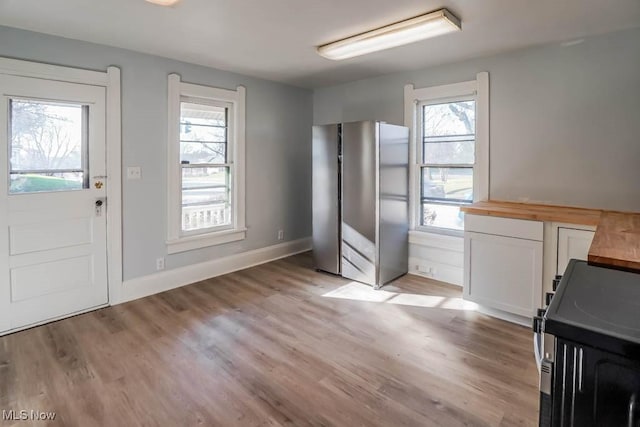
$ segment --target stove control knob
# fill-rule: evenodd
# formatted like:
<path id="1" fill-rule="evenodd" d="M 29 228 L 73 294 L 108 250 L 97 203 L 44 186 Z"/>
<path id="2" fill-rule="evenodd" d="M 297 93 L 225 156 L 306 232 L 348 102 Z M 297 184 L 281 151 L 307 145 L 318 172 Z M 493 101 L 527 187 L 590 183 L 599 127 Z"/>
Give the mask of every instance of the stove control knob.
<path id="1" fill-rule="evenodd" d="M 542 321 L 543 321 L 542 317 L 538 316 L 534 316 L 533 319 L 532 328 L 534 333 L 538 333 L 538 334 L 542 332 Z"/>
<path id="2" fill-rule="evenodd" d="M 543 318 L 546 313 L 546 309 L 540 308 L 537 311 L 537 316 Z"/>
<path id="3" fill-rule="evenodd" d="M 549 306 L 553 297 L 555 293 L 553 292 L 547 292 L 545 296 L 545 303 L 548 307 Z"/>
<path id="4" fill-rule="evenodd" d="M 556 277 L 557 278 L 553 280 L 553 284 L 552 287 L 554 292 L 556 291 L 559 284 L 561 280 L 561 275 L 559 279 L 557 275 Z"/>

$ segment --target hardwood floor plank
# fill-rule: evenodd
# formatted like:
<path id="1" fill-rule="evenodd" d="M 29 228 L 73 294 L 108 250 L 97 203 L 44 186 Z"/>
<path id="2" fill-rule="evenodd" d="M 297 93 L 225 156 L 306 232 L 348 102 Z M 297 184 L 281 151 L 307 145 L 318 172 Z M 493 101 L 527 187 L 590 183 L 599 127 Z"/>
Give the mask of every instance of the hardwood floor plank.
<path id="1" fill-rule="evenodd" d="M 58 417 L 48 424 L 20 421 L 15 425 L 94 426 L 428 426 L 536 426 L 538 400 L 537 379 L 530 330 L 468 310 L 457 287 L 407 275 L 378 291 L 339 277 L 314 271 L 309 252 L 211 279 L 118 306 L 110 307 L 0 338 L 0 409 L 56 411 Z"/>

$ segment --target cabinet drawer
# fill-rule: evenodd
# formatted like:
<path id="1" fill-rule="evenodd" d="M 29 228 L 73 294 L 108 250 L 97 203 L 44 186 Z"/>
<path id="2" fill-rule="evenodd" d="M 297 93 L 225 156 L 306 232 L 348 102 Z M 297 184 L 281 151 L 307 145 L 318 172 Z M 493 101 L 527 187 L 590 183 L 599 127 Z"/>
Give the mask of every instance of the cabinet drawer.
<path id="1" fill-rule="evenodd" d="M 543 241 L 543 235 L 544 231 L 543 222 L 497 217 L 478 215 L 473 215 L 467 214 L 465 217 L 465 231 L 496 235 L 510 237 L 539 241 Z"/>

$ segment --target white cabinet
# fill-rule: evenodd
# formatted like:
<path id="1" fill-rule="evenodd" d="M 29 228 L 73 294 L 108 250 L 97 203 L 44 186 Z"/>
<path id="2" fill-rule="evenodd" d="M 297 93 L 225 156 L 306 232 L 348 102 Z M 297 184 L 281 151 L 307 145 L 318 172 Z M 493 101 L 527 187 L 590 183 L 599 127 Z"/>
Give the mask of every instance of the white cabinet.
<path id="1" fill-rule="evenodd" d="M 532 221 L 490 216 L 468 214 L 465 218 L 464 289 L 464 298 L 476 302 L 484 312 L 508 320 L 524 324 L 532 317 L 537 309 L 544 306 L 545 292 L 551 292 L 553 279 L 556 274 L 563 274 L 570 259 L 586 260 L 595 232 L 595 227 L 591 226 L 552 222 Z"/>
<path id="2" fill-rule="evenodd" d="M 563 275 L 569 260 L 572 259 L 587 260 L 589 249 L 595 233 L 595 226 L 550 222 L 545 222 L 544 245 L 544 263 L 543 288 L 541 293 L 539 306 L 544 308 L 545 302 L 545 293 L 553 291 L 552 284 L 555 275 Z"/>
<path id="3" fill-rule="evenodd" d="M 464 298 L 475 302 L 486 308 L 498 310 L 526 319 L 532 317 L 538 307 L 542 288 L 543 258 L 543 222 L 529 221 L 473 215 L 468 214 L 465 219 L 465 261 Z"/>
<path id="4" fill-rule="evenodd" d="M 590 230 L 570 228 L 560 226 L 558 229 L 557 256 L 557 274 L 563 274 L 570 259 L 574 259 L 587 260 L 589 249 L 593 239 L 595 232 Z"/>

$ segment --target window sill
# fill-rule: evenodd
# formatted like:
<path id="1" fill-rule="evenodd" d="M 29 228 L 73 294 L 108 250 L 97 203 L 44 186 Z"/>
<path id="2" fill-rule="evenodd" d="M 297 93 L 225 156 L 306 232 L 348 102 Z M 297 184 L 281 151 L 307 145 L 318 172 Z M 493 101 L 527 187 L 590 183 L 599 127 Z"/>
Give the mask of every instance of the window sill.
<path id="1" fill-rule="evenodd" d="M 236 229 L 221 231 L 199 235 L 184 237 L 174 240 L 167 241 L 167 254 L 173 254 L 228 243 L 245 239 L 246 237 L 246 228 Z"/>

